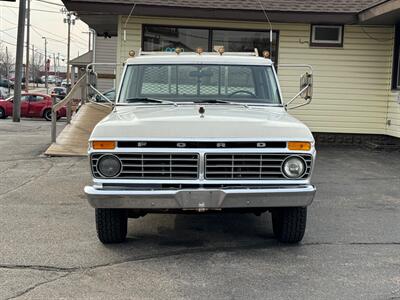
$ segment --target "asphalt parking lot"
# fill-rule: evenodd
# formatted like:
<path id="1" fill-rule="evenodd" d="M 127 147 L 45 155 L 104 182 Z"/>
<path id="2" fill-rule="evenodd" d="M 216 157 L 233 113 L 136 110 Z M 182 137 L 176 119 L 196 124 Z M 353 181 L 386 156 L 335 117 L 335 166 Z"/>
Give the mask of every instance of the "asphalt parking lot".
<path id="1" fill-rule="evenodd" d="M 42 155 L 50 141 L 50 123 L 43 121 L 24 120 L 21 124 L 14 124 L 9 120 L 0 120 L 0 299 L 86 299 L 90 298 L 109 299 L 145 298 L 244 299 L 400 299 L 400 152 L 375 152 L 358 148 L 325 147 L 319 150 L 314 180 L 318 190 L 316 198 L 310 209 L 306 235 L 300 246 L 279 245 L 273 238 L 270 218 L 268 214 L 257 217 L 253 215 L 152 215 L 129 221 L 128 242 L 120 245 L 104 246 L 97 240 L 94 223 L 94 210 L 87 204 L 82 188 L 91 181 L 86 158 L 47 158 Z"/>

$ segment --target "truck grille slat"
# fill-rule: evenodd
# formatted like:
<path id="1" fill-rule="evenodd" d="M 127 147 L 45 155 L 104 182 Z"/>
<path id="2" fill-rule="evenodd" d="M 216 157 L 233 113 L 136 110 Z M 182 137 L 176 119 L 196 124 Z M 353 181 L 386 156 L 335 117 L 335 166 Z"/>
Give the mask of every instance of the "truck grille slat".
<path id="1" fill-rule="evenodd" d="M 286 179 L 281 170 L 281 166 L 284 160 L 292 154 L 252 154 L 206 154 L 205 159 L 205 178 L 209 180 L 228 180 L 253 179 L 255 180 L 260 179 L 264 180 L 275 179 Z M 306 178 L 310 175 L 312 159 L 311 155 L 298 155 L 305 159 L 306 165 L 306 172 L 302 178 Z"/>
<path id="2" fill-rule="evenodd" d="M 165 153 L 146 154 L 137 153 L 114 154 L 121 160 L 122 166 L 122 170 L 118 177 L 118 178 L 131 179 L 197 179 L 199 170 L 199 154 L 183 153 Z M 97 165 L 99 158 L 104 154 L 96 154 L 98 153 L 92 155 L 92 168 L 94 176 L 100 178 L 102 177 L 98 170 Z"/>
<path id="3" fill-rule="evenodd" d="M 276 153 L 206 153 L 204 156 L 204 179 L 209 180 L 279 180 L 286 179 L 281 170 L 282 163 L 290 156 L 295 155 L 302 157 L 306 163 L 306 172 L 302 177 L 303 179 L 309 177 L 312 169 L 312 155 L 308 154 Z M 121 160 L 122 166 L 122 171 L 116 178 L 130 179 L 191 180 L 196 180 L 200 178 L 200 153 L 112 153 Z M 93 153 L 91 157 L 93 175 L 97 178 L 102 178 L 97 165 L 103 153 Z"/>

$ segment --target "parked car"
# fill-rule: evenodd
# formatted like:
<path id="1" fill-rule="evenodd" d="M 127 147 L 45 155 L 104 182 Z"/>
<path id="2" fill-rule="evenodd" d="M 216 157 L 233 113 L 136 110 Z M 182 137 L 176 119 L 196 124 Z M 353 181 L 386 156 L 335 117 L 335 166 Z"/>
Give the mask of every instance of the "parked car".
<path id="1" fill-rule="evenodd" d="M 15 89 L 15 80 L 10 80 L 10 87 L 11 89 Z M 25 89 L 25 81 L 26 80 L 22 79 L 21 84 L 21 89 Z"/>
<path id="2" fill-rule="evenodd" d="M 21 117 L 30 117 L 43 118 L 47 120 L 47 121 L 51 121 L 51 116 L 52 98 L 48 95 L 37 93 L 28 93 L 21 96 Z M 3 119 L 13 114 L 13 102 L 14 98 L 11 97 L 5 100 L 0 100 L 0 118 Z M 62 107 L 57 113 L 57 119 L 61 118 L 66 116 L 66 108 Z"/>
<path id="3" fill-rule="evenodd" d="M 56 77 L 56 78 L 55 82 L 56 86 L 60 87 L 61 85 L 63 80 L 61 79 L 63 78 Z"/>
<path id="4" fill-rule="evenodd" d="M 116 91 L 115 89 L 111 89 L 102 93 L 102 94 L 106 97 L 101 96 L 102 95 L 95 95 L 92 99 L 93 101 L 98 102 L 109 102 L 106 100 L 108 99 L 112 101 L 115 102 L 116 96 Z M 104 98 L 107 97 L 107 99 L 106 98 Z"/>
<path id="5" fill-rule="evenodd" d="M 9 93 L 8 88 L 7 88 L 0 86 L 0 99 L 5 99 L 9 97 Z"/>
<path id="6" fill-rule="evenodd" d="M 91 205 L 95 208 L 95 218 L 98 237 L 102 243 L 117 243 L 126 240 L 128 218 L 139 218 L 152 213 L 173 213 L 235 212 L 261 214 L 267 212 L 272 213 L 272 224 L 274 235 L 282 243 L 297 243 L 301 241 L 305 232 L 308 206 L 312 203 L 316 190 L 311 180 L 316 153 L 314 139 L 310 130 L 302 123 L 289 114 L 288 110 L 308 104 L 312 100 L 312 66 L 296 64 L 293 68 L 302 67 L 311 71 L 302 75 L 300 81 L 300 92 L 285 105 L 272 60 L 259 57 L 257 52 L 246 55 L 223 55 L 223 49 L 220 53 L 175 55 L 172 59 L 170 55 L 139 56 L 128 60 L 125 65 L 117 105 L 111 114 L 96 125 L 89 139 L 89 154 L 94 185 L 85 187 L 85 192 Z M 304 99 L 301 103 L 291 104 L 299 95 Z"/>
<path id="7" fill-rule="evenodd" d="M 65 87 L 56 87 L 51 90 L 51 96 L 57 96 L 57 98 L 62 99 L 60 100 L 64 99 L 67 94 L 67 91 Z"/>
<path id="8" fill-rule="evenodd" d="M 9 87 L 10 83 L 11 82 L 7 79 L 1 79 L 0 82 L 0 87 L 7 88 Z"/>
<path id="9" fill-rule="evenodd" d="M 63 80 L 62 81 L 61 86 L 67 88 L 71 86 L 71 80 L 67 85 L 67 80 L 65 79 Z"/>

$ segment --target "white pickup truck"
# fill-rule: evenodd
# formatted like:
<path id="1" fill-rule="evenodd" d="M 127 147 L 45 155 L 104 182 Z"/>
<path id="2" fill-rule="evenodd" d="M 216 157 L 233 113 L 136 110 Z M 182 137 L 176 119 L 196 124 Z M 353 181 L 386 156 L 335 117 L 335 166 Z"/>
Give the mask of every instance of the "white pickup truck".
<path id="1" fill-rule="evenodd" d="M 127 60 L 113 111 L 95 127 L 90 138 L 89 155 L 94 185 L 85 187 L 85 192 L 91 205 L 95 208 L 97 232 L 101 243 L 117 243 L 126 240 L 128 218 L 137 218 L 150 213 L 177 213 L 194 212 L 203 213 L 208 211 L 252 213 L 258 215 L 268 211 L 272 213 L 273 231 L 279 242 L 296 243 L 302 240 L 306 228 L 307 208 L 313 200 L 316 189 L 310 182 L 316 153 L 312 134 L 307 127 L 288 113 L 288 105 L 283 103 L 281 91 L 273 63 L 269 59 L 243 53 L 178 53 L 145 53 Z M 301 78 L 300 95 L 307 101 L 303 105 L 311 101 L 312 89 L 312 74 L 306 73 Z"/>

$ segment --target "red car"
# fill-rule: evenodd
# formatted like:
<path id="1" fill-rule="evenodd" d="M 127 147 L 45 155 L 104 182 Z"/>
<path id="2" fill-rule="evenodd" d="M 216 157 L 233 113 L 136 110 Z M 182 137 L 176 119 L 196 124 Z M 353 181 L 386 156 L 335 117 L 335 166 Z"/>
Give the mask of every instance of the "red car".
<path id="1" fill-rule="evenodd" d="M 48 95 L 37 93 L 28 93 L 21 96 L 21 117 L 28 117 L 43 118 L 47 120 L 47 121 L 51 121 L 51 116 L 52 98 Z M 13 97 L 3 100 L 0 99 L 0 118 L 6 118 L 13 115 Z M 57 113 L 57 119 L 61 118 L 66 116 L 66 110 L 63 106 Z"/>

